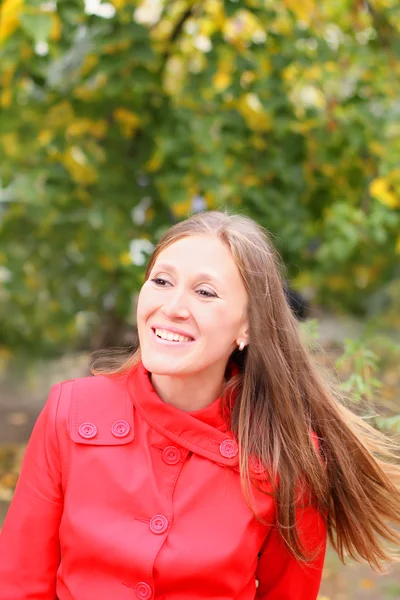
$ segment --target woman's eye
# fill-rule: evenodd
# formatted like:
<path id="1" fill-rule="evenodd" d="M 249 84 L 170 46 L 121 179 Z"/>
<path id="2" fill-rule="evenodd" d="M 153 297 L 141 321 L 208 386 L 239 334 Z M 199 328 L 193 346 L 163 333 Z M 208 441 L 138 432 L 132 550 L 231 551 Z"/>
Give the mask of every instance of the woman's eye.
<path id="1" fill-rule="evenodd" d="M 166 287 L 166 285 L 170 283 L 170 282 L 161 277 L 151 278 L 151 282 L 155 283 L 157 286 Z M 206 297 L 217 297 L 216 294 L 205 289 L 200 289 L 196 292 L 200 295 Z"/>
<path id="2" fill-rule="evenodd" d="M 156 285 L 166 286 L 164 284 L 168 283 L 165 279 L 157 277 L 158 278 L 154 278 L 150 280 L 155 283 L 156 283 Z"/>
<path id="3" fill-rule="evenodd" d="M 216 297 L 216 294 L 204 289 L 201 289 L 197 291 L 202 295 L 206 297 Z"/>

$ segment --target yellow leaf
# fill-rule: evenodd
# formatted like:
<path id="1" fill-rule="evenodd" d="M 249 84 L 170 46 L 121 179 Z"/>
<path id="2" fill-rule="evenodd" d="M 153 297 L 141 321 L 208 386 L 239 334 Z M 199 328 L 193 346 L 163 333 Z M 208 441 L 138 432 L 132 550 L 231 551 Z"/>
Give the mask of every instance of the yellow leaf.
<path id="1" fill-rule="evenodd" d="M 40 146 L 47 146 L 52 140 L 54 136 L 52 132 L 48 129 L 44 129 L 39 132 L 39 133 L 37 137 Z"/>
<path id="2" fill-rule="evenodd" d="M 398 186 L 400 186 L 400 168 L 395 168 L 397 169 L 392 170 L 390 174 L 390 180 L 393 185 L 397 187 Z"/>
<path id="3" fill-rule="evenodd" d="M 179 218 L 182 217 L 187 217 L 191 210 L 191 200 L 185 200 L 185 201 L 174 203 L 171 208 L 172 211 L 175 216 Z"/>
<path id="4" fill-rule="evenodd" d="M 313 65 L 313 66 L 308 69 L 307 69 L 306 73 L 305 73 L 308 79 L 315 79 L 318 81 L 320 80 L 322 72 L 322 69 L 320 65 Z"/>
<path id="5" fill-rule="evenodd" d="M 387 180 L 381 177 L 375 179 L 371 182 L 369 190 L 371 195 L 375 198 L 381 203 L 390 208 L 396 208 L 400 206 L 400 198 L 396 196 L 394 192 L 389 188 L 389 184 Z"/>
<path id="6" fill-rule="evenodd" d="M 58 15 L 56 14 L 52 14 L 52 28 L 50 34 L 50 40 L 54 41 L 58 41 L 60 39 L 61 35 L 62 24 L 60 19 Z"/>
<path id="7" fill-rule="evenodd" d="M 4 66 L 1 77 L 1 79 L 0 79 L 2 87 L 7 87 L 11 85 L 14 73 L 15 73 L 16 66 L 14 65 L 7 66 L 9 67 Z"/>
<path id="8" fill-rule="evenodd" d="M 210 209 L 214 207 L 215 207 L 215 203 L 216 201 L 215 196 L 212 192 L 208 191 L 204 193 L 204 199 L 206 202 L 206 207 L 208 207 Z M 230 192 L 230 194 L 231 196 L 232 192 Z"/>
<path id="9" fill-rule="evenodd" d="M 244 186 L 248 187 L 252 187 L 252 186 L 256 187 L 260 185 L 261 181 L 259 177 L 253 174 L 248 174 L 246 175 L 240 179 L 240 181 Z"/>
<path id="10" fill-rule="evenodd" d="M 326 176 L 331 177 L 334 175 L 336 169 L 334 165 L 326 163 L 321 165 L 321 172 L 326 175 Z"/>
<path id="11" fill-rule="evenodd" d="M 51 128 L 65 127 L 65 126 L 69 125 L 74 118 L 74 113 L 71 104 L 67 101 L 62 101 L 51 108 L 48 112 L 46 116 L 46 125 Z"/>
<path id="12" fill-rule="evenodd" d="M 284 12 L 279 12 L 276 19 L 271 22 L 270 29 L 273 33 L 282 34 L 280 35 L 289 36 L 293 31 L 293 24 L 291 19 L 288 14 L 282 13 Z"/>
<path id="13" fill-rule="evenodd" d="M 219 72 L 216 72 L 213 78 L 213 84 L 216 91 L 220 92 L 225 90 L 230 85 L 232 80 L 232 76 L 231 73 L 226 72 L 222 71 L 217 71 Z"/>
<path id="14" fill-rule="evenodd" d="M 155 217 L 156 213 L 154 209 L 150 207 L 150 208 L 147 209 L 145 213 L 146 222 L 148 222 L 152 220 Z"/>
<path id="15" fill-rule="evenodd" d="M 290 63 L 282 72 L 282 76 L 285 81 L 289 83 L 290 83 L 296 80 L 299 76 L 299 69 L 297 65 L 293 63 Z"/>
<path id="16" fill-rule="evenodd" d="M 302 21 L 309 24 L 315 14 L 316 10 L 316 4 L 314 0 L 301 0 L 301 3 L 297 0 L 284 0 L 285 5 L 290 11 L 294 13 L 298 20 Z"/>
<path id="17" fill-rule="evenodd" d="M 260 61 L 260 65 L 261 73 L 264 75 L 268 75 L 272 72 L 273 68 L 272 66 L 271 59 L 268 57 L 264 56 Z"/>
<path id="18" fill-rule="evenodd" d="M 326 63 L 325 61 L 324 67 L 325 71 L 329 73 L 335 73 L 338 69 L 338 63 L 336 63 L 332 61 L 327 61 Z"/>
<path id="19" fill-rule="evenodd" d="M 98 177 L 97 172 L 93 165 L 88 164 L 87 157 L 80 147 L 76 146 L 72 146 L 66 150 L 63 156 L 62 161 L 74 181 L 80 184 L 87 185 L 94 184 L 97 180 Z"/>
<path id="20" fill-rule="evenodd" d="M 120 264 L 127 266 L 132 265 L 132 259 L 130 254 L 128 251 L 120 254 L 119 259 Z"/>
<path id="21" fill-rule="evenodd" d="M 88 74 L 98 63 L 99 62 L 99 58 L 98 56 L 93 54 L 89 54 L 86 58 L 81 69 L 81 75 L 84 76 Z"/>
<path id="22" fill-rule="evenodd" d="M 381 156 L 384 154 L 385 150 L 385 146 L 382 144 L 376 141 L 372 141 L 371 143 L 370 141 L 369 147 L 370 151 L 377 156 Z"/>
<path id="23" fill-rule="evenodd" d="M 268 144 L 266 140 L 262 135 L 258 135 L 256 132 L 250 139 L 249 141 L 252 146 L 259 150 L 263 150 L 267 148 Z"/>
<path id="24" fill-rule="evenodd" d="M 91 102 L 99 90 L 101 90 L 106 85 L 107 81 L 107 76 L 103 73 L 97 73 L 95 77 L 90 80 L 90 82 L 76 87 L 73 92 L 73 96 L 86 102 Z"/>
<path id="25" fill-rule="evenodd" d="M 0 142 L 3 147 L 3 150 L 6 155 L 13 158 L 17 156 L 20 150 L 20 146 L 18 136 L 13 132 L 4 134 L 0 137 Z"/>
<path id="26" fill-rule="evenodd" d="M 400 236 L 397 238 L 395 250 L 397 254 L 400 254 Z"/>
<path id="27" fill-rule="evenodd" d="M 214 31 L 222 28 L 226 18 L 224 9 L 223 4 L 220 0 L 209 0 L 204 2 L 204 6 L 203 10 L 207 21 L 212 23 L 214 27 Z"/>
<path id="28" fill-rule="evenodd" d="M 265 42 L 266 36 L 263 26 L 255 14 L 248 10 L 244 9 L 240 9 L 230 18 L 225 20 L 222 29 L 224 38 L 228 43 L 232 43 L 240 50 L 245 49 L 250 41 L 257 43 L 261 43 Z"/>
<path id="29" fill-rule="evenodd" d="M 93 121 L 87 118 L 82 118 L 76 120 L 67 127 L 66 134 L 71 137 L 80 137 L 89 133 L 96 138 L 103 138 L 107 130 L 107 122 L 104 120 Z"/>
<path id="30" fill-rule="evenodd" d="M 308 118 L 302 121 L 294 121 L 290 126 L 291 130 L 297 133 L 307 134 L 308 133 L 315 128 L 319 127 L 320 120 Z M 332 165 L 327 165 L 328 171 Z M 323 166 L 322 165 L 321 169 L 324 173 Z"/>
<path id="31" fill-rule="evenodd" d="M 128 40 L 123 40 L 121 41 L 120 41 L 108 44 L 103 47 L 103 53 L 108 54 L 114 54 L 119 53 L 126 50 L 130 47 L 132 41 Z"/>
<path id="32" fill-rule="evenodd" d="M 119 124 L 121 129 L 122 135 L 125 137 L 131 137 L 138 128 L 141 122 L 138 116 L 133 112 L 125 108 L 121 107 L 116 109 L 113 114 L 115 119 Z"/>
<path id="33" fill-rule="evenodd" d="M 6 88 L 1 92 L 0 97 L 0 106 L 4 108 L 8 108 L 12 103 L 12 92 L 11 88 Z"/>
<path id="34" fill-rule="evenodd" d="M 0 43 L 4 42 L 7 38 L 11 36 L 16 29 L 18 29 L 20 16 L 22 12 L 23 8 L 23 0 L 3 0 L 2 4 L 0 8 Z"/>
<path id="35" fill-rule="evenodd" d="M 237 103 L 237 108 L 239 112 L 244 118 L 248 127 L 253 130 L 258 131 L 266 131 L 270 130 L 272 123 L 271 117 L 264 110 L 258 95 L 253 93 L 249 93 L 242 96 Z"/>
<path id="36" fill-rule="evenodd" d="M 118 10 L 123 9 L 127 2 L 127 0 L 111 0 L 111 2 L 116 9 Z"/>
<path id="37" fill-rule="evenodd" d="M 295 289 L 300 289 L 313 286 L 313 279 L 311 273 L 307 271 L 302 271 L 302 272 L 291 280 Z"/>
<path id="38" fill-rule="evenodd" d="M 145 167 L 148 172 L 153 172 L 158 171 L 163 161 L 163 157 L 162 153 L 160 149 L 157 149 L 154 153 L 150 160 L 146 163 Z"/>
<path id="39" fill-rule="evenodd" d="M 244 88 L 254 82 L 254 81 L 256 77 L 255 73 L 252 71 L 244 71 L 241 76 L 240 81 L 241 86 Z"/>
<path id="40" fill-rule="evenodd" d="M 39 281 L 38 283 L 37 277 L 36 277 L 32 275 L 27 275 L 24 279 L 26 285 L 28 289 L 32 290 L 36 290 L 38 287 Z"/>
<path id="41" fill-rule="evenodd" d="M 73 92 L 74 97 L 86 102 L 89 102 L 94 98 L 95 94 L 95 90 L 89 88 L 83 85 L 75 88 Z"/>

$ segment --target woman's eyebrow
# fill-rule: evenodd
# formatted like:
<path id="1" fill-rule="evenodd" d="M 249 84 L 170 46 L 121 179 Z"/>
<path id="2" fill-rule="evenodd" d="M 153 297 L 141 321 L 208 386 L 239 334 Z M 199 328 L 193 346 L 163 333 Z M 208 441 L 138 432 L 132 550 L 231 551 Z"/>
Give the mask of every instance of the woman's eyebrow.
<path id="1" fill-rule="evenodd" d="M 162 269 L 170 270 L 171 271 L 176 272 L 176 271 L 175 267 L 171 264 L 167 263 L 160 263 L 162 262 L 154 264 L 152 270 L 157 269 L 157 270 Z"/>
<path id="2" fill-rule="evenodd" d="M 216 274 L 204 272 L 200 272 L 195 274 L 195 278 L 217 283 L 222 283 Z M 157 269 L 157 270 L 164 269 L 168 270 L 174 273 L 178 272 L 175 267 L 175 266 L 169 263 L 159 263 L 155 264 L 152 270 Z"/>

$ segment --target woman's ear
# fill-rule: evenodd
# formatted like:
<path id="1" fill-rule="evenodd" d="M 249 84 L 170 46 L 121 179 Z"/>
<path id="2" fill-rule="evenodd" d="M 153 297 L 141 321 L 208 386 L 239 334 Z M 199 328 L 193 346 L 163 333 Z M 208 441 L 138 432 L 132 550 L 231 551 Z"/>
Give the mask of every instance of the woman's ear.
<path id="1" fill-rule="evenodd" d="M 246 320 L 246 322 L 241 329 L 239 334 L 237 338 L 236 337 L 236 342 L 239 347 L 244 347 L 248 345 L 248 324 Z"/>

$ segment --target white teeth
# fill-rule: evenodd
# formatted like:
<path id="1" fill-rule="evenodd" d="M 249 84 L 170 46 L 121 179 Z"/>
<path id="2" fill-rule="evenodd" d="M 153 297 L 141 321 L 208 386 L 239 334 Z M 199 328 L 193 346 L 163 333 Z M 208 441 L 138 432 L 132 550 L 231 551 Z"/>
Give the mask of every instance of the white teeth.
<path id="1" fill-rule="evenodd" d="M 157 336 L 163 339 L 170 341 L 183 342 L 187 342 L 191 340 L 191 338 L 172 333 L 164 330 L 156 329 L 155 331 Z"/>

